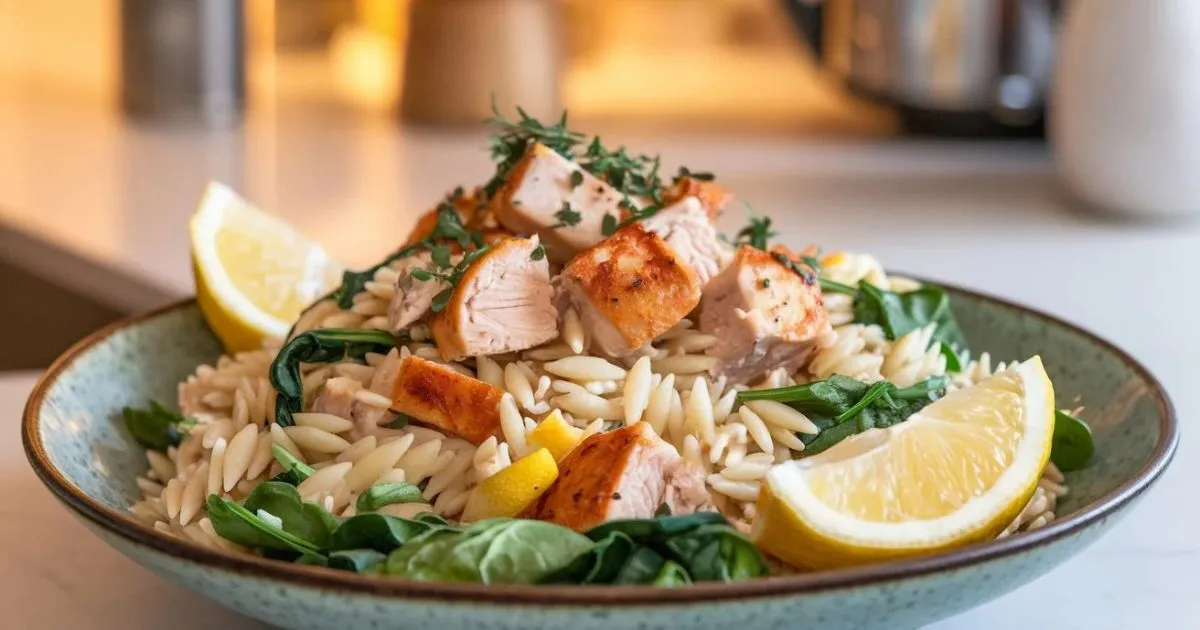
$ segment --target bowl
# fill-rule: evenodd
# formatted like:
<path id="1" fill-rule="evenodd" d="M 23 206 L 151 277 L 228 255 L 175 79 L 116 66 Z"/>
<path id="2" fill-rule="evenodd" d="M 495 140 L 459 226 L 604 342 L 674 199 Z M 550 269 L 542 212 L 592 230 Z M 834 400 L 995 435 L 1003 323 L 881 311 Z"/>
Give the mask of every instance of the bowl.
<path id="1" fill-rule="evenodd" d="M 601 630 L 606 629 L 810 627 L 826 630 L 916 627 L 979 605 L 1030 581 L 1078 553 L 1111 527 L 1163 473 L 1176 449 L 1179 428 L 1166 392 L 1149 372 L 1117 347 L 1068 323 L 1015 304 L 949 286 L 957 318 L 975 348 L 1002 358 L 1021 358 L 1041 353 L 1063 406 L 1081 398 L 1097 441 L 1097 455 L 1090 468 L 1067 475 L 1072 492 L 1060 504 L 1060 518 L 1042 529 L 927 557 L 862 567 L 728 584 L 707 583 L 685 588 L 491 586 L 382 579 L 219 552 L 147 528 L 125 511 L 140 495 L 134 478 L 146 468 L 143 453 L 119 421 L 120 408 L 152 399 L 174 400 L 176 384 L 202 363 L 213 363 L 221 349 L 192 300 L 114 324 L 82 341 L 55 362 L 36 387 L 26 407 L 23 423 L 24 449 L 38 476 L 62 503 L 94 533 L 123 554 L 165 578 L 242 613 L 281 627 L 324 629 L 335 627 L 384 628 Z"/>

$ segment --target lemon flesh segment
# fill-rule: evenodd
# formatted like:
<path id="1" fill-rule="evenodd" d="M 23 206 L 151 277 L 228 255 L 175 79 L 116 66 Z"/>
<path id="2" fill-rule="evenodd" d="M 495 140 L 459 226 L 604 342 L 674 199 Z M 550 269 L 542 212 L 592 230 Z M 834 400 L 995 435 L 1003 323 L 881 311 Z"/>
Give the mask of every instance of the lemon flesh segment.
<path id="1" fill-rule="evenodd" d="M 285 336 L 292 323 L 308 305 L 338 284 L 343 267 L 331 259 L 321 246 L 303 236 L 284 222 L 254 207 L 223 185 L 213 183 L 207 188 L 190 226 L 193 266 L 199 303 L 205 318 L 229 351 L 243 351 L 260 347 L 265 339 Z"/>
<path id="2" fill-rule="evenodd" d="M 560 410 L 555 409 L 532 430 L 527 435 L 530 446 L 537 448 L 544 447 L 548 449 L 557 461 L 561 461 L 582 441 L 583 433 L 582 429 L 572 426 L 565 421 Z"/>
<path id="3" fill-rule="evenodd" d="M 559 472 L 554 456 L 548 448 L 540 448 L 479 483 L 472 492 L 463 511 L 462 520 L 467 522 L 496 517 L 515 517 L 540 497 L 557 479 Z"/>
<path id="4" fill-rule="evenodd" d="M 848 439 L 818 455 L 778 466 L 769 472 L 760 499 L 754 534 L 759 547 L 800 567 L 816 569 L 853 565 L 939 550 L 994 537 L 1019 513 L 1033 492 L 1048 459 L 1053 427 L 1053 390 L 1038 357 L 966 389 L 952 392 L 902 423 L 886 429 L 873 429 Z"/>

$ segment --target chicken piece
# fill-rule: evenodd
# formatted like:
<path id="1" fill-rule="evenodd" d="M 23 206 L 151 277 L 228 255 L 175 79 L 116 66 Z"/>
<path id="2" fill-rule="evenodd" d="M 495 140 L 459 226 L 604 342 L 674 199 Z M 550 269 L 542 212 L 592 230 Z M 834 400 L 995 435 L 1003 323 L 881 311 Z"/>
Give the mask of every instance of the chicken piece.
<path id="1" fill-rule="evenodd" d="M 559 478 L 539 499 L 524 512 L 523 517 L 548 521 L 582 532 L 608 520 L 643 518 L 652 518 L 660 506 L 668 501 L 674 515 L 713 510 L 711 498 L 704 485 L 703 471 L 686 464 L 675 449 L 660 438 L 647 423 L 640 423 L 591 436 L 571 452 L 559 465 Z"/>
<path id="2" fill-rule="evenodd" d="M 635 223 L 619 230 L 607 240 L 575 257 L 564 268 L 559 280 L 565 299 L 575 306 L 599 351 L 613 357 L 629 356 L 677 323 L 699 303 L 701 293 L 698 275 L 664 240 Z"/>
<path id="3" fill-rule="evenodd" d="M 379 428 L 392 423 L 397 417 L 395 413 L 381 407 L 359 402 L 354 409 L 353 417 L 359 437 L 376 433 Z M 387 397 L 391 396 L 401 368 L 401 361 L 398 350 L 392 349 L 386 356 L 384 360 L 377 368 L 367 388 L 371 392 Z"/>
<path id="4" fill-rule="evenodd" d="M 557 337 L 557 312 L 553 303 L 554 291 L 550 283 L 548 262 L 538 246 L 538 238 L 508 239 L 493 246 L 467 268 L 445 307 L 431 319 L 430 329 L 442 357 L 447 360 L 457 360 L 466 357 L 517 351 L 540 345 Z"/>
<path id="5" fill-rule="evenodd" d="M 743 246 L 736 252 L 733 262 L 712 280 L 706 289 L 701 306 L 700 331 L 717 337 L 718 343 L 707 352 L 721 361 L 713 370 L 714 375 L 724 375 L 732 385 L 749 382 L 772 369 L 782 367 L 791 372 L 803 365 L 815 347 L 815 337 L 827 326 L 828 316 L 814 272 L 801 265 L 786 266 L 774 255 L 749 246 Z"/>
<path id="6" fill-rule="evenodd" d="M 355 393 L 364 388 L 359 381 L 346 377 L 334 377 L 325 381 L 313 402 L 310 411 L 329 414 L 348 419 L 353 418 L 354 410 L 357 403 Z"/>
<path id="7" fill-rule="evenodd" d="M 731 250 L 719 240 L 716 230 L 699 198 L 690 195 L 640 221 L 643 226 L 660 237 L 679 254 L 682 259 L 694 269 L 703 288 L 733 256 Z"/>
<path id="8" fill-rule="evenodd" d="M 391 390 L 392 410 L 410 416 L 413 421 L 457 436 L 477 445 L 498 432 L 500 425 L 499 404 L 504 393 L 501 389 L 477 379 L 466 376 L 441 364 L 410 355 L 400 361 L 399 372 Z"/>
<path id="9" fill-rule="evenodd" d="M 621 209 L 617 206 L 624 196 L 616 189 L 583 170 L 575 163 L 542 144 L 534 144 L 510 172 L 506 181 L 494 198 L 490 207 L 502 225 L 517 233 L 540 235 L 551 261 L 558 263 L 565 262 L 577 253 L 603 240 L 602 223 L 605 215 L 621 216 Z M 565 225 L 558 215 L 564 208 L 564 204 L 580 216 L 576 225 Z M 571 184 L 573 176 L 579 181 L 578 185 Z"/>
<path id="10" fill-rule="evenodd" d="M 449 286 L 444 280 L 435 277 L 427 280 L 420 280 L 411 273 L 415 269 L 426 269 L 432 266 L 431 255 L 427 252 L 420 252 L 401 260 L 397 267 L 396 291 L 388 305 L 387 313 L 389 330 L 394 334 L 398 334 L 429 313 L 435 296 Z M 461 255 L 451 256 L 451 263 L 456 264 L 462 259 Z"/>
<path id="11" fill-rule="evenodd" d="M 682 177 L 664 193 L 664 198 L 667 203 L 673 203 L 688 197 L 696 197 L 707 212 L 710 222 L 715 222 L 724 209 L 733 199 L 733 195 L 716 183 L 691 177 Z"/>

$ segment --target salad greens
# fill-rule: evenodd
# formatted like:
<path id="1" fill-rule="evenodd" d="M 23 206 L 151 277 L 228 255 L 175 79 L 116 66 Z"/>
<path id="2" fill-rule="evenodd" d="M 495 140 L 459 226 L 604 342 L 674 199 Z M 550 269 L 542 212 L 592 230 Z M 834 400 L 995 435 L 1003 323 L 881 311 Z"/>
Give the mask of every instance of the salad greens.
<path id="1" fill-rule="evenodd" d="M 416 485 L 404 482 L 384 483 L 372 485 L 359 496 L 355 507 L 359 513 L 374 512 L 380 508 L 392 504 L 419 503 L 424 501 L 421 489 Z"/>
<path id="2" fill-rule="evenodd" d="M 673 586 L 702 581 L 737 581 L 766 575 L 767 569 L 761 555 L 748 540 L 731 527 L 726 519 L 718 513 L 703 512 L 687 515 L 605 522 L 586 534 L 595 543 L 591 549 L 560 569 L 545 576 L 541 583 L 600 584 L 653 584 Z"/>
<path id="3" fill-rule="evenodd" d="M 1082 469 L 1088 466 L 1094 454 L 1095 446 L 1093 436 L 1090 428 L 1086 423 L 1064 411 L 1056 411 L 1054 429 L 1052 437 L 1051 460 L 1061 471 L 1068 472 Z"/>
<path id="4" fill-rule="evenodd" d="M 125 426 L 137 442 L 145 448 L 165 452 L 168 447 L 178 445 L 186 432 L 195 425 L 195 421 L 167 408 L 156 401 L 150 400 L 148 409 L 141 409 L 126 407 L 121 411 Z"/>
<path id="5" fill-rule="evenodd" d="M 261 484 L 242 504 L 213 494 L 207 499 L 208 514 L 217 533 L 231 542 L 256 549 L 264 555 L 281 560 L 363 573 L 375 573 L 428 581 L 461 581 L 494 584 L 639 584 L 677 586 L 699 581 L 735 581 L 766 575 L 766 566 L 759 552 L 717 512 L 603 523 L 585 534 L 545 521 L 502 518 L 487 519 L 465 525 L 455 525 L 428 512 L 406 519 L 370 511 L 340 520 L 316 504 L 302 501 L 294 486 L 273 480 Z M 420 498 L 411 484 L 379 484 L 373 494 L 378 497 Z"/>
<path id="6" fill-rule="evenodd" d="M 290 426 L 294 423 L 291 415 L 302 411 L 304 394 L 300 369 L 300 363 L 329 363 L 350 360 L 362 362 L 367 352 L 386 353 L 396 346 L 396 339 L 387 332 L 376 330 L 344 329 L 327 328 L 309 331 L 292 338 L 279 352 L 269 368 L 270 383 L 278 393 L 276 403 L 276 423 L 282 426 Z"/>
<path id="7" fill-rule="evenodd" d="M 888 381 L 881 381 L 871 385 L 840 375 L 834 375 L 827 379 L 806 384 L 780 388 L 739 392 L 738 399 L 743 402 L 753 400 L 772 400 L 787 404 L 808 416 L 821 431 L 815 435 L 797 434 L 806 445 L 805 454 L 810 455 L 825 450 L 844 439 L 872 428 L 885 428 L 903 421 L 944 394 L 950 380 L 944 376 L 935 376 L 903 389 Z"/>

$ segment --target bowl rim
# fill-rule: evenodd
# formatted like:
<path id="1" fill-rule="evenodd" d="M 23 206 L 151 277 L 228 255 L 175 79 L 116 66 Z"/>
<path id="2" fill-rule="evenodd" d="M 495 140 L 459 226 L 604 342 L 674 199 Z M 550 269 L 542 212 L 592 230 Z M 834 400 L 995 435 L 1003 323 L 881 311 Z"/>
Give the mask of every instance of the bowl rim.
<path id="1" fill-rule="evenodd" d="M 25 453 L 38 477 L 63 503 L 93 524 L 133 544 L 216 569 L 289 583 L 298 586 L 365 596 L 444 602 L 501 605 L 579 606 L 594 605 L 681 605 L 723 600 L 747 600 L 862 587 L 950 571 L 1027 552 L 1064 539 L 1107 519 L 1139 496 L 1158 479 L 1173 459 L 1179 440 L 1179 428 L 1173 405 L 1160 381 L 1130 354 L 1094 333 L 1058 317 L 1003 298 L 941 282 L 929 282 L 947 290 L 1026 314 L 1072 331 L 1114 355 L 1146 382 L 1158 410 L 1160 435 L 1149 461 L 1124 483 L 1077 512 L 1037 530 L 927 556 L 857 567 L 729 583 L 700 583 L 681 590 L 623 586 L 536 586 L 422 582 L 372 577 L 215 550 L 149 528 L 89 497 L 51 464 L 38 431 L 42 402 L 57 380 L 81 355 L 122 329 L 195 305 L 195 298 L 184 299 L 146 313 L 124 318 L 85 337 L 56 359 L 35 385 L 22 416 L 22 439 Z"/>

